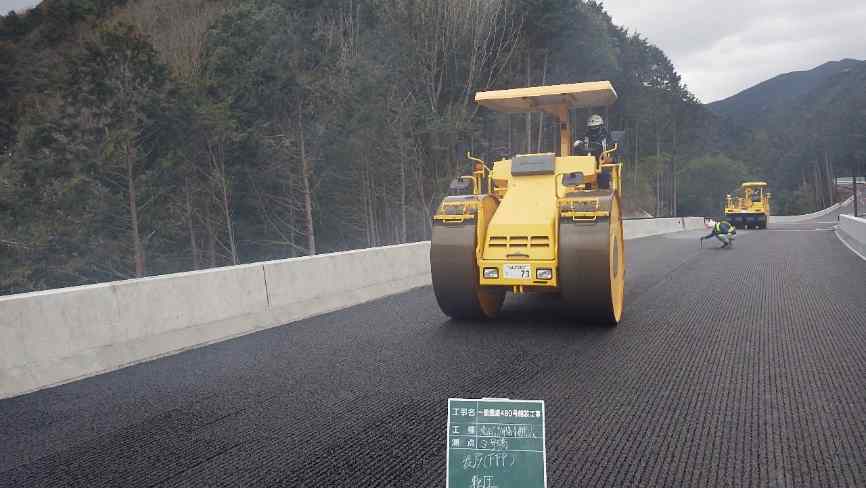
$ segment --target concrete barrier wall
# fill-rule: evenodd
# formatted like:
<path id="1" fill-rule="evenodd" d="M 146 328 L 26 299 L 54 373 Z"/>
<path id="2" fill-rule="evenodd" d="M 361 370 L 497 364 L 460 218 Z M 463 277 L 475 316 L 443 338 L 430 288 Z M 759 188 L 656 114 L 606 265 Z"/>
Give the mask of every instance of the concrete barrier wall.
<path id="1" fill-rule="evenodd" d="M 269 307 L 264 327 L 278 325 L 346 307 L 430 284 L 429 241 L 411 244 L 383 247 L 263 263 L 267 282 Z"/>
<path id="2" fill-rule="evenodd" d="M 143 361 L 339 309 L 430 284 L 429 242 L 417 243 L 282 260 L 0 297 L 0 399 L 117 369 Z M 672 218 L 624 221 L 625 239 L 631 239 L 703 227 L 703 218 Z"/>
<path id="3" fill-rule="evenodd" d="M 815 219 L 826 215 L 844 206 L 852 204 L 853 200 L 853 195 L 843 202 L 837 203 L 829 207 L 819 211 L 808 214 L 789 216 L 775 216 L 771 215 L 770 218 L 769 223 L 795 223 Z"/>
<path id="4" fill-rule="evenodd" d="M 632 239 L 687 230 L 705 229 L 703 217 L 677 217 L 675 218 L 639 219 L 624 221 L 624 239 Z"/>
<path id="5" fill-rule="evenodd" d="M 684 217 L 684 230 L 702 230 L 707 229 L 705 223 L 705 219 L 702 217 Z"/>
<path id="6" fill-rule="evenodd" d="M 839 224 L 836 232 L 838 237 L 850 248 L 858 254 L 864 259 L 866 259 L 866 219 L 849 215 L 840 215 Z"/>
<path id="7" fill-rule="evenodd" d="M 109 371 L 150 359 L 346 307 L 430 283 L 428 242 L 298 258 L 62 289 L 0 297 L 0 399 Z"/>

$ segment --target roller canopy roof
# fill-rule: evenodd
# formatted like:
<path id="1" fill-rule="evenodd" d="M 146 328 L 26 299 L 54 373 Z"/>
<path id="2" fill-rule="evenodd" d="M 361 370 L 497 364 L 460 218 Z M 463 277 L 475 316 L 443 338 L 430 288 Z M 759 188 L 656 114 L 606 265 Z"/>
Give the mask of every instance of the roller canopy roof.
<path id="1" fill-rule="evenodd" d="M 481 92 L 476 93 L 475 101 L 481 105 L 496 111 L 514 113 L 539 112 L 547 112 L 559 116 L 561 108 L 588 108 L 612 105 L 617 99 L 617 94 L 610 82 L 606 81 L 531 87 Z"/>

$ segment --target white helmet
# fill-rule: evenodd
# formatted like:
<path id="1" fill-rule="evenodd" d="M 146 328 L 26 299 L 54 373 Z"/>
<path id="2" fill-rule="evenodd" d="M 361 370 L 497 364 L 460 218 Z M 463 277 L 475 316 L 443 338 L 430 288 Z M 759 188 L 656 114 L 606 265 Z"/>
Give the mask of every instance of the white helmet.
<path id="1" fill-rule="evenodd" d="M 604 124 L 603 118 L 597 114 L 592 114 L 587 121 L 587 128 L 595 128 L 603 126 Z"/>

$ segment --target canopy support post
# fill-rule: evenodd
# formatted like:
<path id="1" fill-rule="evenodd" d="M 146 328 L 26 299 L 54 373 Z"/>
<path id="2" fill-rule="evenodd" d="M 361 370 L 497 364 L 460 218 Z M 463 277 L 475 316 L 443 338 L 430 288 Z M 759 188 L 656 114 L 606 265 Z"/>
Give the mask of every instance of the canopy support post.
<path id="1" fill-rule="evenodd" d="M 568 107 L 563 105 L 563 106 L 558 107 L 558 117 L 560 129 L 560 157 L 567 157 L 571 155 L 571 125 Z"/>

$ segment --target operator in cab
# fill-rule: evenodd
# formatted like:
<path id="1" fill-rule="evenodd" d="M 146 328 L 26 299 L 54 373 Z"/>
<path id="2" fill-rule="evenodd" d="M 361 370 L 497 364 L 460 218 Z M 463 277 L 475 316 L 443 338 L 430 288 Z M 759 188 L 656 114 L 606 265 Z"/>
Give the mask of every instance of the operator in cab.
<path id="1" fill-rule="evenodd" d="M 582 139 L 578 139 L 574 144 L 575 154 L 592 154 L 599 158 L 602 152 L 607 151 L 610 138 L 602 117 L 597 114 L 593 114 L 587 121 L 586 135 Z"/>
<path id="2" fill-rule="evenodd" d="M 610 136 L 605 126 L 603 118 L 597 114 L 592 114 L 587 121 L 587 125 L 586 134 L 583 139 L 577 140 L 574 145 L 574 155 L 580 155 L 585 154 L 595 156 L 598 165 L 601 161 L 602 154 L 609 149 L 610 141 Z M 611 174 L 607 171 L 600 171 L 598 178 L 598 189 L 610 189 Z"/>
<path id="3" fill-rule="evenodd" d="M 714 237 L 718 239 L 723 243 L 721 248 L 733 247 L 732 246 L 736 233 L 736 228 L 728 222 L 724 220 L 720 220 L 713 225 L 710 234 L 701 237 L 700 241 Z"/>

